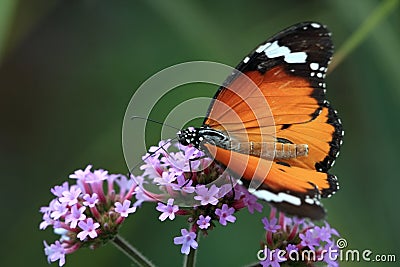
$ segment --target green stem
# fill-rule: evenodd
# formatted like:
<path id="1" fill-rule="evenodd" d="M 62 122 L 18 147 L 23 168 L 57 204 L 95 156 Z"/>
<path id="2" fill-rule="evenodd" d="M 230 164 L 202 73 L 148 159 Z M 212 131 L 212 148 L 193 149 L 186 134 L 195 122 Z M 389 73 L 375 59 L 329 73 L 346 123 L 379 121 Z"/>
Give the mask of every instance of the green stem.
<path id="1" fill-rule="evenodd" d="M 197 249 L 192 249 L 191 247 L 189 254 L 184 259 L 184 267 L 194 267 L 196 263 Z M 199 234 L 196 230 L 196 241 L 199 242 L 199 238 L 198 234 Z"/>
<path id="2" fill-rule="evenodd" d="M 135 248 L 125 240 L 117 234 L 112 241 L 113 244 L 126 255 L 139 266 L 142 267 L 153 267 L 156 266 L 152 263 L 142 254 Z"/>
<path id="3" fill-rule="evenodd" d="M 187 267 L 194 267 L 196 262 L 196 258 L 197 250 L 195 249 L 191 249 L 189 255 L 188 254 L 185 258 L 184 266 Z"/>
<path id="4" fill-rule="evenodd" d="M 395 8 L 399 1 L 397 0 L 387 0 L 382 2 L 372 13 L 366 20 L 356 31 L 342 46 L 333 59 L 329 69 L 328 73 L 332 72 L 351 52 L 365 40 L 368 35 L 379 23 L 383 19 L 390 13 L 390 11 L 396 10 Z"/>

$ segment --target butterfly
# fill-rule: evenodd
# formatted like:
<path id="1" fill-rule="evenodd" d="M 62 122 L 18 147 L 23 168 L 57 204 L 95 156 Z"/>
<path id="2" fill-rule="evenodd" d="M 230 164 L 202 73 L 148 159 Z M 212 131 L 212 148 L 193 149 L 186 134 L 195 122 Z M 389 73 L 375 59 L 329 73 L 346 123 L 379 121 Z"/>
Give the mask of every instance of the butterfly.
<path id="1" fill-rule="evenodd" d="M 339 188 L 336 176 L 328 173 L 338 155 L 344 134 L 341 121 L 336 112 L 325 98 L 326 84 L 324 80 L 329 62 L 333 54 L 333 46 L 331 34 L 325 26 L 315 22 L 302 22 L 285 29 L 261 44 L 240 62 L 235 72 L 227 78 L 215 95 L 206 115 L 202 126 L 198 128 L 191 127 L 178 132 L 179 143 L 186 146 L 191 145 L 203 151 L 233 175 L 239 177 L 244 185 L 248 186 L 257 197 L 267 201 L 285 213 L 313 219 L 321 219 L 327 213 L 320 202 L 320 198 L 327 198 L 334 194 Z"/>

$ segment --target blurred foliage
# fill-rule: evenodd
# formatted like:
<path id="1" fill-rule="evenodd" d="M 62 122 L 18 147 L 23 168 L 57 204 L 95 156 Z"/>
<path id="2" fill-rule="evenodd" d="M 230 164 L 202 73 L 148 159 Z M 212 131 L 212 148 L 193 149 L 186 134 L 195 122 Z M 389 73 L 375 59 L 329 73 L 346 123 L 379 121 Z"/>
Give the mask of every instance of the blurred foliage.
<path id="1" fill-rule="evenodd" d="M 354 1 L 337 0 L 333 1 L 210 1 L 164 1 L 160 0 L 136 1 L 99 1 L 93 0 L 71 1 L 40 0 L 36 1 L 1 1 L 0 8 L 0 109 L 2 127 L 0 133 L 3 217 L 2 221 L 1 266 L 46 266 L 42 240 L 53 241 L 55 237 L 50 230 L 44 232 L 37 230 L 41 217 L 37 210 L 51 199 L 49 188 L 64 181 L 70 173 L 91 163 L 96 167 L 123 173 L 127 171 L 121 148 L 121 130 L 124 111 L 135 89 L 154 73 L 174 64 L 194 60 L 211 60 L 234 66 L 256 45 L 274 33 L 294 23 L 307 20 L 317 20 L 329 26 L 337 49 L 358 28 L 381 1 L 376 0 Z M 341 189 L 333 198 L 324 202 L 329 211 L 328 221 L 348 240 L 350 248 L 369 249 L 376 253 L 395 253 L 400 260 L 398 230 L 400 219 L 397 196 L 400 182 L 398 169 L 400 92 L 399 58 L 400 38 L 400 13 L 398 7 L 370 33 L 372 34 L 327 77 L 329 99 L 343 120 L 346 133 L 344 145 L 333 171 L 340 179 Z M 250 215 L 243 211 L 234 225 L 218 228 L 200 241 L 197 266 L 241 266 L 254 261 L 263 233 L 260 214 Z M 126 222 L 121 233 L 159 266 L 179 266 L 183 260 L 178 247 L 172 244 L 173 238 L 186 223 L 182 220 L 164 223 L 159 222 L 153 205 L 147 204 Z M 94 251 L 84 250 L 67 257 L 67 266 L 130 266 L 129 260 L 113 246 L 109 245 Z M 345 262 L 342 266 L 364 266 L 365 263 Z M 159 111 L 162 117 L 167 109 Z"/>

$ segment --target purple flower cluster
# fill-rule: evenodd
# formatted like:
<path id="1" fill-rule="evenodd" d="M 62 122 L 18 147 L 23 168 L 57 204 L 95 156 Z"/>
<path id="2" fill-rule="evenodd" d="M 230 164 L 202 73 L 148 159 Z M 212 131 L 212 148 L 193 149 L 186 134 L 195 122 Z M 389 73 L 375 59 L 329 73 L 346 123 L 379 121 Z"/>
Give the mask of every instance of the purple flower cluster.
<path id="1" fill-rule="evenodd" d="M 41 207 L 40 211 L 43 215 L 43 220 L 40 224 L 39 228 L 43 230 L 51 225 L 55 233 L 60 235 L 60 239 L 49 245 L 44 240 L 45 252 L 49 262 L 59 261 L 59 266 L 65 265 L 65 255 L 70 254 L 82 247 L 89 247 L 93 249 L 103 244 L 112 239 L 116 235 L 121 224 L 128 215 L 136 211 L 136 206 L 130 204 L 132 197 L 139 189 L 137 182 L 142 178 L 132 176 L 128 178 L 126 176 L 118 174 L 110 174 L 106 171 L 101 169 L 92 171 L 90 165 L 83 170 L 78 170 L 68 177 L 77 181 L 71 185 L 67 182 L 52 188 L 51 193 L 56 197 L 50 201 L 49 206 Z"/>
<path id="2" fill-rule="evenodd" d="M 262 222 L 266 231 L 266 239 L 263 243 L 263 257 L 260 262 L 261 266 L 266 267 L 270 266 L 274 267 L 285 266 L 314 266 L 314 263 L 323 262 L 330 267 L 338 267 L 337 263 L 339 251 L 335 241 L 339 234 L 335 229 L 331 228 L 326 221 L 323 226 L 318 226 L 311 222 L 305 219 L 292 218 L 286 217 L 283 213 L 279 213 L 278 218 L 276 216 L 276 208 L 271 210 L 270 218 L 263 218 Z"/>
<path id="3" fill-rule="evenodd" d="M 158 147 L 151 147 L 148 154 L 143 157 L 145 164 L 140 167 L 143 171 L 144 185 L 150 185 L 158 187 L 157 193 L 141 188 L 141 193 L 136 195 L 139 202 L 152 201 L 151 198 L 158 200 L 157 211 L 161 212 L 159 219 L 164 222 L 167 218 L 173 220 L 177 214 L 187 216 L 191 226 L 189 230 L 181 228 L 181 236 L 174 237 L 174 244 L 181 245 L 181 252 L 186 255 L 190 253 L 190 248 L 194 249 L 198 248 L 197 235 L 200 231 L 205 235 L 216 226 L 216 222 L 223 226 L 236 221 L 234 213 L 246 206 L 251 214 L 256 210 L 261 212 L 263 206 L 257 202 L 257 198 L 248 192 L 246 188 L 239 184 L 234 184 L 233 178 L 228 174 L 210 158 L 204 157 L 204 153 L 193 147 L 177 145 L 179 152 L 167 151 L 174 148 L 169 141 L 161 141 Z M 215 183 L 218 178 L 219 182 Z"/>
<path id="4" fill-rule="evenodd" d="M 91 164 L 83 170 L 78 170 L 69 176 L 75 183 L 70 184 L 66 182 L 51 189 L 51 193 L 55 196 L 46 207 L 41 207 L 40 211 L 43 215 L 43 221 L 39 224 L 42 231 L 50 225 L 61 238 L 50 245 L 44 241 L 45 253 L 49 262 L 59 261 L 59 266 L 65 265 L 65 256 L 74 252 L 82 247 L 96 248 L 112 240 L 116 241 L 119 228 L 124 220 L 144 202 L 157 202 L 156 209 L 160 213 L 159 221 L 174 220 L 177 215 L 185 216 L 190 224 L 189 229 L 180 229 L 181 235 L 174 237 L 173 243 L 181 246 L 181 253 L 187 255 L 198 248 L 198 233 L 206 234 L 218 225 L 226 226 L 236 221 L 235 213 L 246 207 L 250 213 L 261 212 L 263 207 L 248 190 L 234 179 L 210 158 L 205 157 L 204 153 L 191 146 L 172 146 L 169 141 L 161 141 L 158 147 L 151 147 L 148 154 L 143 157 L 142 176 L 111 174 L 102 169 L 92 170 Z M 272 209 L 269 219 L 263 217 L 262 222 L 266 231 L 266 239 L 261 250 L 265 257 L 260 259 L 259 265 L 277 267 L 282 266 L 314 266 L 314 264 L 323 262 L 332 267 L 338 266 L 337 262 L 338 248 L 333 240 L 340 235 L 326 223 L 322 226 L 315 225 L 311 222 L 304 219 L 290 218 L 281 213 L 277 216 L 276 210 Z M 132 206 L 133 195 L 137 199 Z"/>

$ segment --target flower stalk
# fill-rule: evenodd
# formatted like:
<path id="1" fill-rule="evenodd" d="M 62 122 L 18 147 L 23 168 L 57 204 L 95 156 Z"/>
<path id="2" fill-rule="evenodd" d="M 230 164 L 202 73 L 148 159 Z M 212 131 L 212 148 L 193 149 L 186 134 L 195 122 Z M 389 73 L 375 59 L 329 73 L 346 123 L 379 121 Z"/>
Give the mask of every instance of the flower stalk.
<path id="1" fill-rule="evenodd" d="M 139 266 L 142 267 L 154 267 L 155 265 L 142 254 L 134 247 L 119 235 L 118 236 L 117 234 L 111 242 L 121 251 L 126 255 Z"/>
<path id="2" fill-rule="evenodd" d="M 197 249 L 191 249 L 189 253 L 189 254 L 184 257 L 184 267 L 194 267 L 196 263 L 197 251 Z M 198 242 L 199 237 L 196 231 L 196 236 L 195 240 L 198 244 L 199 240 Z"/>

